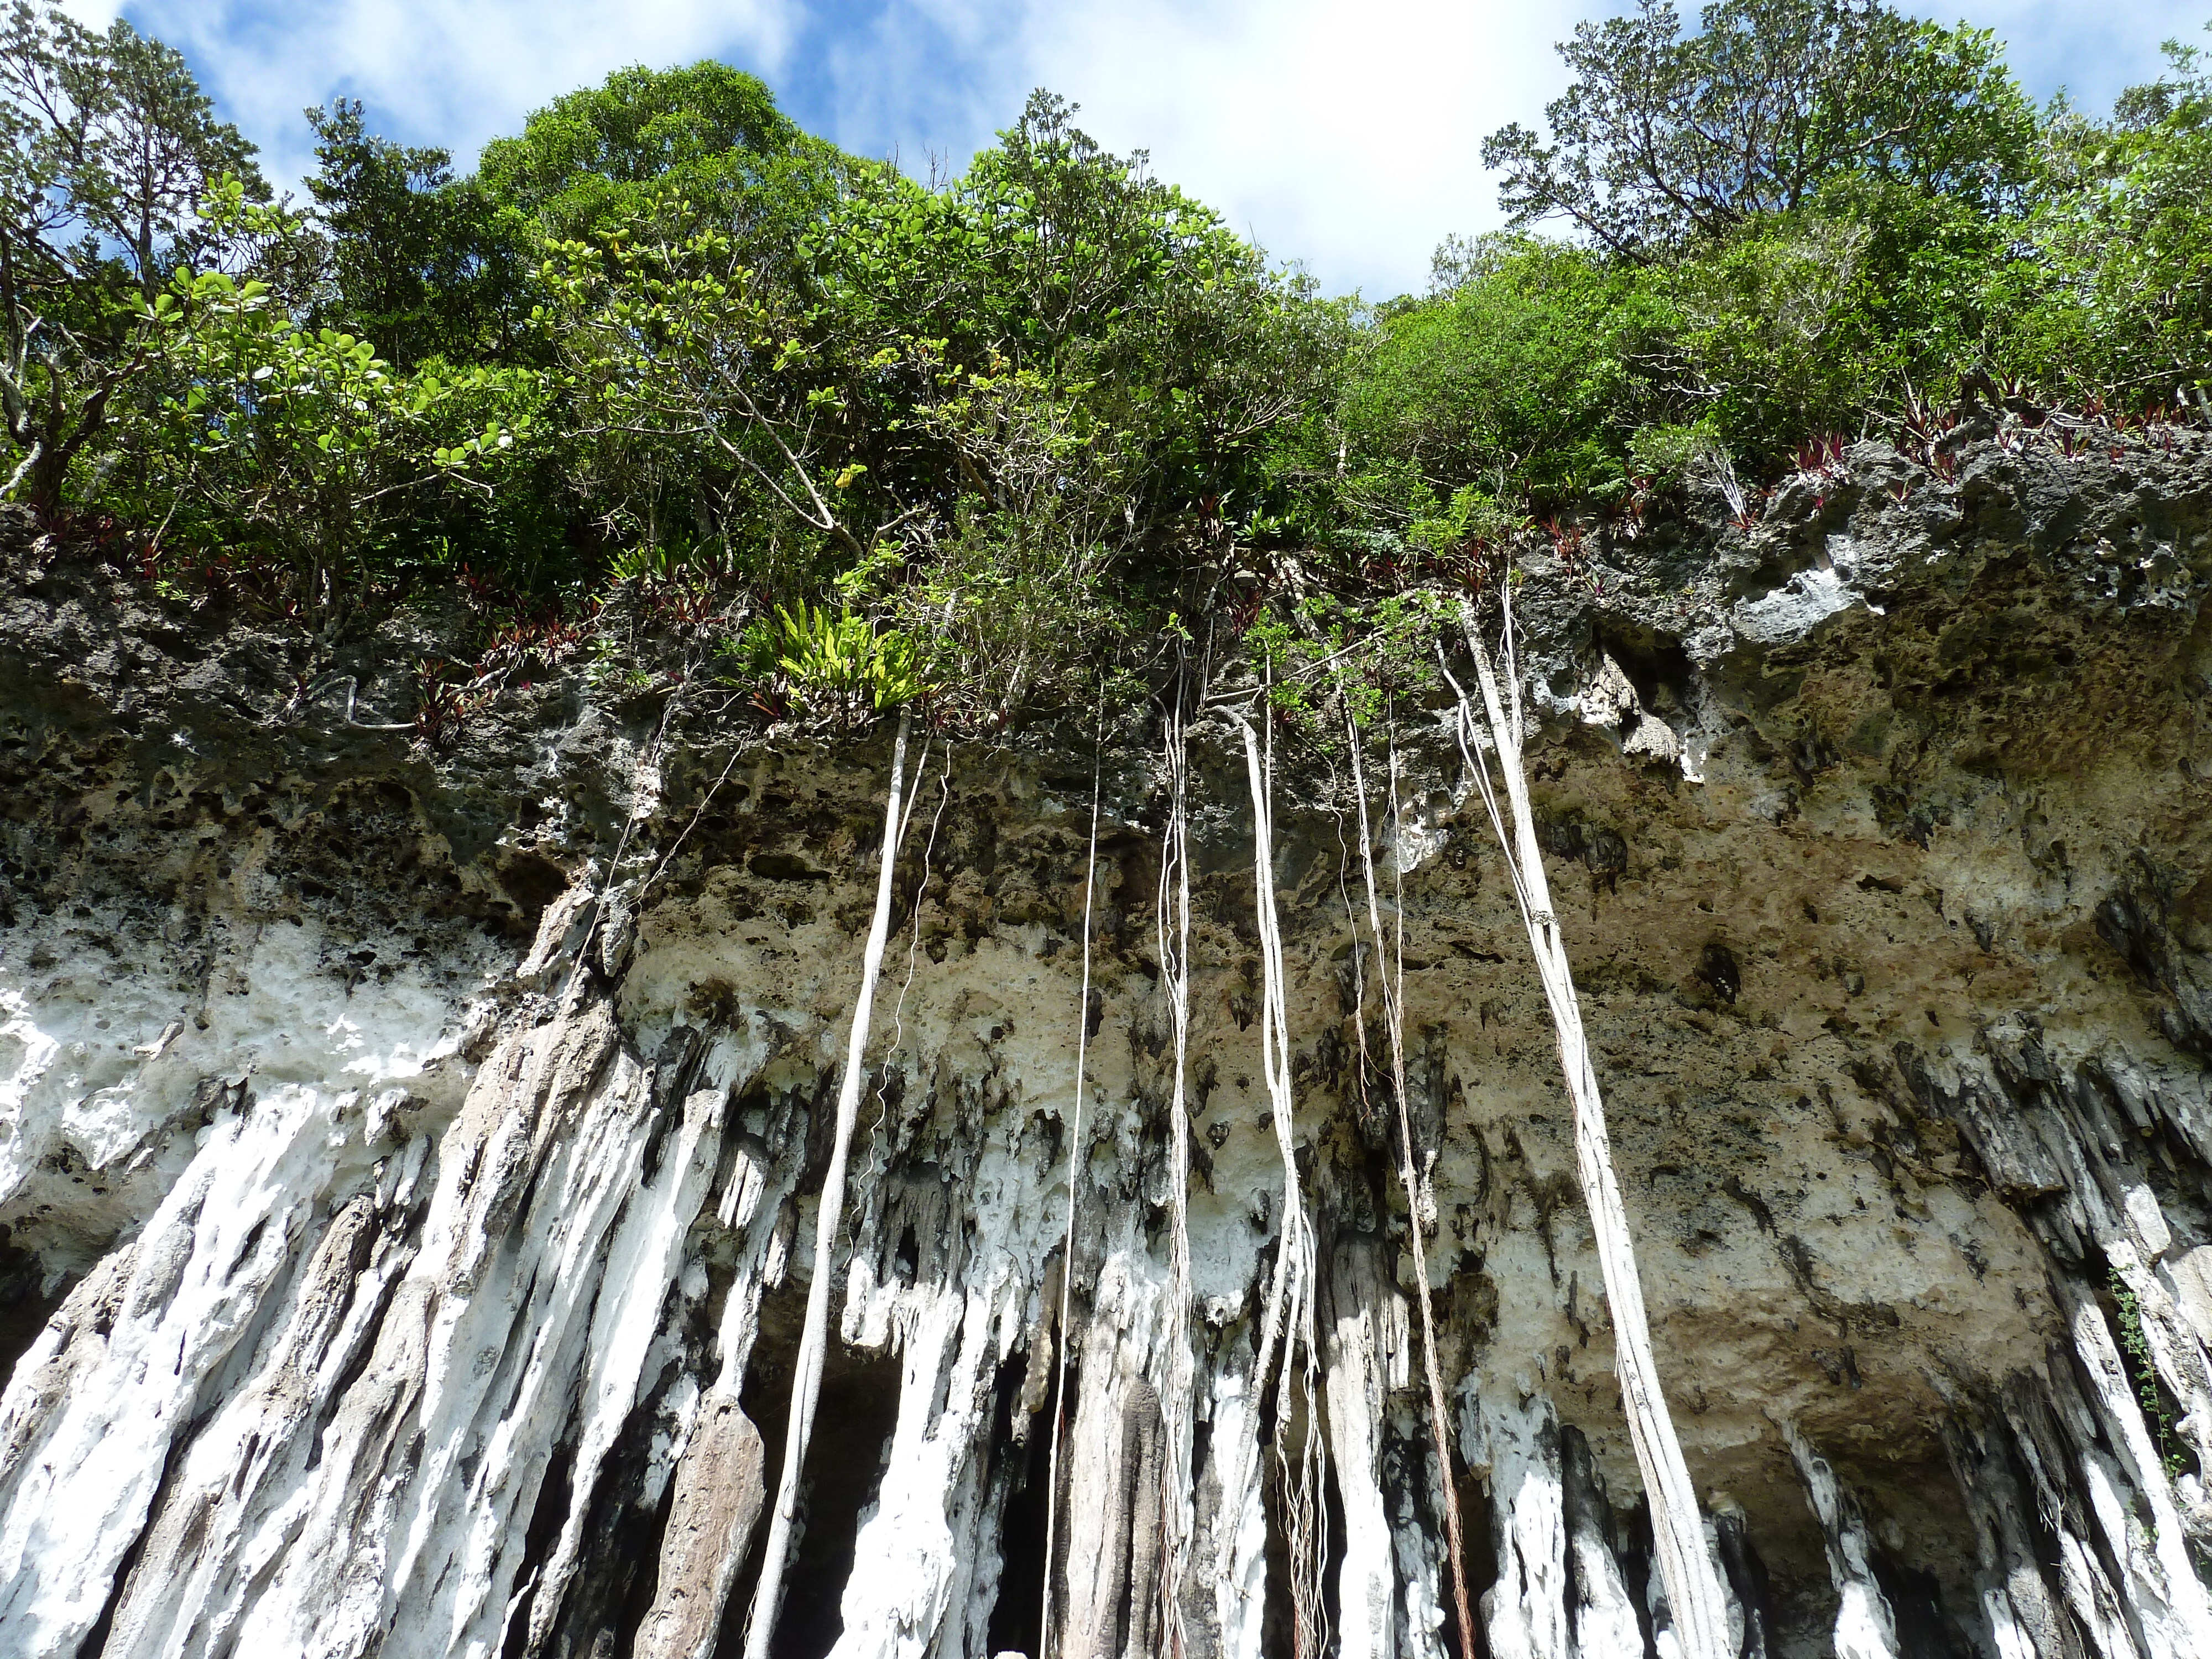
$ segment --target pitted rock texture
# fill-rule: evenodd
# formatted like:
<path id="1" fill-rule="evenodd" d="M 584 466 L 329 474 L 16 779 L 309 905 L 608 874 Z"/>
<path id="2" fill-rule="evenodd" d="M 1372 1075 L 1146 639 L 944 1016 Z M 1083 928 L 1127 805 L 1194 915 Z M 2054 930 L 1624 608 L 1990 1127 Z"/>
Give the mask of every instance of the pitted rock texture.
<path id="1" fill-rule="evenodd" d="M 711 1655 L 738 1650 L 810 1277 L 836 1274 L 835 1337 L 778 1649 L 799 1656 L 1291 1652 L 1283 1483 L 1249 1373 L 1284 1180 L 1261 1062 L 1252 817 L 1240 738 L 1219 716 L 1193 727 L 1193 1490 L 1167 1491 L 1169 1022 L 1154 940 L 1163 809 L 1158 706 L 1122 710 L 1105 732 L 1090 1003 L 1080 994 L 1093 737 L 1070 726 L 927 747 L 917 771 L 839 1258 L 812 1261 L 813 1212 L 878 853 L 886 741 L 739 726 L 722 696 L 648 684 L 654 648 L 511 696 L 442 749 L 362 725 L 402 720 L 408 670 L 442 624 L 414 616 L 352 641 L 299 639 L 156 602 L 85 556 L 39 549 L 0 595 L 0 1650 L 38 1655 Z M 1874 445 L 1785 489 L 1747 530 L 1696 520 L 1525 559 L 1523 664 L 1544 725 L 1532 785 L 1607 1106 L 1663 1376 L 1746 1655 L 2194 1656 L 2211 1652 L 2212 1060 L 2212 456 L 2116 439 L 2069 460 L 1967 441 L 1947 483 Z M 1455 1443 L 1446 1470 L 1429 1442 L 1407 1228 L 1371 954 L 1354 942 L 1356 815 L 1341 763 L 1280 730 L 1275 830 L 1301 1179 L 1318 1233 L 1328 1642 L 1346 1657 L 1449 1652 L 1442 1483 L 1459 1492 L 1486 1651 L 1534 1656 L 1669 1651 L 1545 1004 L 1444 705 L 1402 703 L 1366 737 L 1384 896 L 1404 918 L 1408 1096 Z M 1184 1582 L 1163 1601 L 1164 1505 L 1191 1505 Z M 1081 1140 L 1072 1134 L 1079 1021 L 1091 1031 Z"/>

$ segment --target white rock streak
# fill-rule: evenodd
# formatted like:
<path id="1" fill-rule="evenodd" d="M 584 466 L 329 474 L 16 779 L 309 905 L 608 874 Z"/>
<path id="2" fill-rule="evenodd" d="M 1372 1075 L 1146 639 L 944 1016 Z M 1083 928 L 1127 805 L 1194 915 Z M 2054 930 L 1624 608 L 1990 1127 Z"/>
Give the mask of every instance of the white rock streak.
<path id="1" fill-rule="evenodd" d="M 205 1462 L 228 1466 L 208 1485 L 245 1477 L 261 1449 L 249 1449 L 243 1462 L 222 1441 L 244 1442 L 264 1412 L 294 1427 L 300 1416 L 283 1397 L 337 1333 L 356 1236 L 368 1219 L 358 1205 L 343 1209 L 335 1228 L 342 1259 L 312 1258 L 306 1284 L 286 1287 L 291 1266 L 313 1248 L 317 1207 L 344 1164 L 368 1164 L 357 1134 L 368 1118 L 357 1098 L 292 1089 L 211 1124 L 191 1167 L 149 1224 L 143 1238 L 87 1279 L 18 1366 L 0 1408 L 0 1619 L 29 1652 L 69 1651 L 99 1620 L 123 1556 L 144 1528 L 173 1444 L 192 1419 L 201 1390 L 235 1360 L 247 1358 L 273 1307 L 283 1323 L 265 1366 L 251 1367 Z"/>
<path id="2" fill-rule="evenodd" d="M 1249 1659 L 1289 1644 L 1285 1450 L 1328 1442 L 1316 1527 L 1328 1595 L 1308 1650 L 1346 1659 L 1442 1659 L 1448 1562 L 1412 1288 L 1391 1239 L 1392 1170 L 1324 1103 L 1339 1082 L 1322 1034 L 1342 1014 L 1334 969 L 1318 955 L 1278 957 L 1298 832 L 1284 835 L 1285 890 L 1194 860 L 1187 1280 L 1168 1249 L 1167 1155 L 1156 1106 L 1175 1059 L 1158 981 L 1104 964 L 1085 1117 L 1098 1133 L 1073 1146 L 1054 1115 L 1068 1103 L 1074 953 L 957 939 L 923 968 L 896 1050 L 864 1174 L 843 1215 L 854 1248 L 809 1258 L 820 1218 L 794 1196 L 819 1167 L 849 962 L 805 989 L 795 927 L 763 922 L 757 963 L 724 930 L 663 969 L 672 930 L 643 919 L 617 1006 L 550 1006 L 583 906 L 556 901 L 534 950 L 504 981 L 459 970 L 352 983 L 313 925 L 240 926 L 215 973 L 220 994 L 185 992 L 149 969 L 0 981 L 0 1206 L 35 1223 L 54 1284 L 76 1280 L 0 1395 L 0 1653 L 301 1659 L 710 1659 L 744 1609 L 734 1604 L 766 1501 L 766 1449 L 743 1401 L 781 1393 L 793 1364 L 790 1268 L 839 1310 L 838 1336 L 898 1376 L 896 1427 L 849 1449 L 867 1486 L 843 1510 L 811 1498 L 809 1559 L 851 1548 L 856 1570 L 809 1607 L 839 1606 L 841 1659 L 982 1659 L 1000 1644 L 1087 1659 Z M 1969 1524 L 1939 1612 L 1996 1659 L 2191 1659 L 2212 1650 L 2212 1613 L 2192 1554 L 2208 1533 L 2201 1484 L 2168 1479 L 2173 1453 L 2212 1446 L 2212 1248 L 2166 1193 L 2209 1133 L 2202 1079 L 2160 1060 L 1993 1020 L 1910 1086 L 1924 1097 L 1912 1201 L 1984 1245 L 2012 1250 L 1983 1297 L 1913 1215 L 1929 1290 L 1973 1307 L 1923 1417 L 1942 1437 Z M 1510 1079 L 1479 1048 L 1427 1049 L 1455 1132 L 1422 1176 L 1466 1480 L 1486 1507 L 1486 1649 L 1499 1659 L 1609 1659 L 1647 1651 L 1636 1597 L 1656 1608 L 1659 1659 L 1682 1653 L 1653 1571 L 1626 1423 L 1601 1376 L 1614 1331 L 1575 1313 L 1596 1265 L 1571 1202 L 1571 1155 L 1532 1134 L 1508 1146 Z M 1803 1286 L 1761 1280 L 1777 1231 L 1812 1212 L 1772 1205 L 1753 1245 L 1687 1267 L 1656 1250 L 1671 1311 L 1689 1275 L 1722 1272 L 1735 1332 L 1723 1322 L 1691 1431 L 1795 1504 L 1802 1488 L 1791 1601 L 1761 1594 L 1741 1569 L 1747 1523 L 1725 1501 L 1725 1646 L 1812 1603 L 1823 1609 L 1771 1650 L 1894 1659 L 1927 1604 L 1890 1606 L 1892 1565 L 1920 1572 L 1865 1449 L 1833 1425 L 1861 1398 L 1881 1409 L 1899 1385 L 1896 1338 L 1841 1249 L 1815 1240 L 1808 1268 L 1857 1350 L 1866 1391 L 1788 1383 L 1825 1452 L 1723 1383 L 1799 1317 Z M 1068 1365 L 1059 1515 L 1049 1561 L 1021 1529 L 1043 1514 L 1036 1480 L 1052 1365 Z M 1249 890 L 1268 925 L 1245 976 L 1206 906 Z M 1269 1382 L 1261 1334 L 1279 1285 L 1280 1366 L 1308 1342 L 1324 1373 L 1311 1396 Z M 1982 1174 L 1920 1179 L 1939 1115 L 1974 1143 Z M 2021 1316 L 2026 1346 L 1977 1347 L 2014 1284 L 2057 1290 Z M 1190 1487 L 1182 1490 L 1169 1389 L 1188 1384 Z M 1317 1253 L 1271 1279 L 1297 1212 Z M 1150 860 L 1101 856 L 1100 902 Z M 1408 847 L 1440 868 L 1447 814 Z M 1053 1584 L 1055 1629 L 1026 1632 Z M 1062 1182 L 1084 1183 L 1071 1239 Z"/>
<path id="3" fill-rule="evenodd" d="M 939 1636 L 955 1613 L 961 1631 L 970 1622 L 964 1589 L 987 1557 L 995 1561 L 995 1513 L 984 1478 L 994 1376 L 1018 1332 L 1016 1280 L 1004 1258 L 967 1276 L 969 1282 L 880 1292 L 902 1358 L 898 1418 L 874 1513 L 859 1528 L 855 1559 L 867 1566 L 851 1577 L 842 1599 L 843 1631 L 834 1659 L 915 1659 L 939 1650 Z M 973 1650 L 963 1641 L 952 1651 Z"/>
<path id="4" fill-rule="evenodd" d="M 1572 1659 L 1574 1650 L 1569 1619 L 1564 1488 L 1557 1443 L 1557 1428 L 1540 1396 L 1516 1402 L 1486 1399 L 1480 1409 L 1480 1431 L 1488 1461 L 1498 1549 L 1497 1582 L 1482 1599 L 1490 1650 L 1497 1659 Z"/>
<path id="5" fill-rule="evenodd" d="M 1898 1650 L 1894 1616 L 1872 1573 L 1871 1544 L 1856 1507 L 1830 1468 L 1790 1420 L 1779 1425 L 1820 1527 L 1829 1569 L 1838 1601 L 1834 1632 L 1836 1659 L 1896 1659 Z"/>
<path id="6" fill-rule="evenodd" d="M 1331 1265 L 1326 1394 L 1334 1467 L 1342 1502 L 1345 1542 L 1338 1571 L 1340 1650 L 1344 1659 L 1392 1659 L 1395 1653 L 1396 1576 L 1391 1517 L 1379 1486 L 1388 1394 L 1409 1384 L 1412 1339 L 1408 1310 L 1391 1283 L 1376 1249 L 1362 1245 L 1340 1245 Z"/>

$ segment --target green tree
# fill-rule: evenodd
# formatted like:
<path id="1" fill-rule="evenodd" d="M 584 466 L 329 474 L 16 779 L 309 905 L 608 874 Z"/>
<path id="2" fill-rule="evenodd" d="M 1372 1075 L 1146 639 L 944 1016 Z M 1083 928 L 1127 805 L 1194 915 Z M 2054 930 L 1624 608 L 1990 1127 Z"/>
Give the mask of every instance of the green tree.
<path id="1" fill-rule="evenodd" d="M 1996 265 L 1990 283 L 2002 325 L 1998 350 L 2002 365 L 2054 391 L 2135 405 L 2201 397 L 2212 384 L 2212 69 L 2197 47 L 2167 42 L 2168 73 L 2158 82 L 2125 92 L 2107 124 L 2065 116 L 2053 125 L 2048 179 L 2029 222 L 2026 254 Z"/>
<path id="2" fill-rule="evenodd" d="M 1038 92 L 1013 127 L 944 190 L 927 191 L 895 177 L 863 183 L 839 210 L 817 261 L 823 297 L 873 354 L 891 347 L 895 368 L 856 390 L 919 406 L 937 405 L 946 374 L 981 375 L 1005 388 L 1006 373 L 1025 377 L 1024 396 L 1075 400 L 1081 423 L 1113 428 L 1121 482 L 1114 539 L 1121 550 L 1164 550 L 1178 536 L 1236 515 L 1265 517 L 1277 441 L 1333 388 L 1347 338 L 1346 308 L 1320 301 L 1303 279 L 1277 270 L 1209 210 L 1152 177 L 1146 156 L 1115 157 L 1079 128 L 1066 101 Z M 964 456 L 943 416 L 927 428 L 944 447 L 913 447 L 906 459 L 937 492 L 969 490 L 993 507 L 1001 504 L 981 452 Z M 969 406 L 980 415 L 1001 406 L 997 397 Z M 970 441 L 989 447 L 988 422 Z"/>
<path id="3" fill-rule="evenodd" d="M 307 111 L 319 166 L 307 185 L 328 242 L 327 293 L 319 297 L 315 319 L 371 337 L 386 356 L 404 369 L 434 356 L 458 362 L 510 355 L 526 320 L 530 259 L 526 227 L 517 210 L 497 208 L 477 181 L 455 179 L 448 150 L 399 145 L 368 132 L 362 103 L 344 99 Z"/>
<path id="4" fill-rule="evenodd" d="M 615 533 L 658 548 L 669 539 L 750 540 L 755 529 L 832 541 L 852 562 L 866 557 L 871 530 L 848 503 L 848 490 L 857 477 L 842 432 L 842 406 L 807 313 L 787 284 L 745 261 L 729 234 L 708 228 L 679 239 L 653 236 L 556 243 L 544 272 L 552 301 L 547 316 L 583 435 L 592 441 L 581 462 L 607 506 Z"/>
<path id="5" fill-rule="evenodd" d="M 600 86 L 565 94 L 529 117 L 520 135 L 485 145 L 476 179 L 492 204 L 516 208 L 538 222 L 551 241 L 587 237 L 604 228 L 635 223 L 680 206 L 689 216 L 674 229 L 718 228 L 750 252 L 785 248 L 832 201 L 844 160 L 832 148 L 804 134 L 777 110 L 768 88 L 754 76 L 717 62 L 706 60 L 659 72 L 636 66 L 617 70 Z"/>
<path id="6" fill-rule="evenodd" d="M 1484 164 L 1504 173 L 1499 197 L 1516 228 L 1559 217 L 1613 252 L 1644 258 L 1724 234 L 1757 216 L 1808 207 L 1825 183 L 1845 173 L 1873 175 L 1993 209 L 2024 185 L 2033 169 L 2037 123 L 1990 31 L 1944 28 L 1900 16 L 1881 0 L 1717 0 L 1703 9 L 1700 31 L 1685 37 L 1673 0 L 1640 0 L 1630 15 L 1582 23 L 1559 52 L 1576 77 L 1566 94 L 1546 108 L 1551 143 L 1516 123 L 1485 143 Z"/>
<path id="7" fill-rule="evenodd" d="M 1387 307 L 1376 322 L 1372 346 L 1346 387 L 1342 411 L 1356 500 L 1399 523 L 1432 515 L 1442 500 L 1470 485 L 1492 504 L 1528 494 L 1574 495 L 1620 477 L 1619 453 L 1641 397 L 1637 362 L 1639 290 L 1635 279 L 1589 251 L 1523 236 L 1502 235 L 1449 246 L 1438 257 L 1441 292 L 1427 301 Z"/>
<path id="8" fill-rule="evenodd" d="M 71 469 L 103 434 L 118 398 L 145 371 L 166 323 L 153 304 L 177 268 L 220 256 L 222 238 L 201 216 L 198 205 L 218 178 L 237 179 L 247 196 L 266 198 L 249 145 L 232 125 L 219 122 L 179 52 L 118 21 L 104 34 L 88 30 L 58 9 L 15 0 L 0 29 L 0 409 L 15 459 L 8 489 L 24 487 L 42 508 L 58 505 Z"/>
<path id="9" fill-rule="evenodd" d="M 154 306 L 165 324 L 152 368 L 163 395 L 131 433 L 143 464 L 137 510 L 177 538 L 205 549 L 269 556 L 288 576 L 291 596 L 307 614 L 320 615 L 400 575 L 398 543 L 441 488 L 487 497 L 535 428 L 535 379 L 524 372 L 479 367 L 401 374 L 366 338 L 329 326 L 302 326 L 264 281 L 210 270 L 177 271 Z M 301 215 L 246 200 L 235 179 L 213 189 L 203 207 L 213 228 L 283 258 L 287 244 L 311 234 Z"/>
<path id="10" fill-rule="evenodd" d="M 1905 368 L 1900 343 L 1870 313 L 1880 289 L 1869 259 L 1873 233 L 1859 220 L 1802 212 L 1765 220 L 1698 259 L 1682 261 L 1653 281 L 1668 299 L 1674 321 L 1662 349 L 1671 414 L 1700 419 L 1735 455 L 1761 460 L 1790 450 L 1814 432 L 1855 428 Z"/>
<path id="11" fill-rule="evenodd" d="M 1066 104 L 1040 94 L 1015 127 L 959 178 L 933 190 L 886 170 L 848 169 L 842 194 L 782 263 L 718 228 L 675 234 L 694 216 L 649 203 L 634 220 L 559 246 L 552 333 L 577 394 L 593 489 L 620 495 L 624 536 L 712 542 L 749 580 L 805 598 L 830 586 L 935 634 L 942 648 L 1011 673 L 938 676 L 979 693 L 1053 686 L 1116 616 L 1113 589 L 1174 579 L 1186 555 L 1223 557 L 1226 514 L 1261 514 L 1274 436 L 1310 410 L 1343 349 L 1343 313 L 1279 273 L 1210 213 L 1082 134 Z"/>

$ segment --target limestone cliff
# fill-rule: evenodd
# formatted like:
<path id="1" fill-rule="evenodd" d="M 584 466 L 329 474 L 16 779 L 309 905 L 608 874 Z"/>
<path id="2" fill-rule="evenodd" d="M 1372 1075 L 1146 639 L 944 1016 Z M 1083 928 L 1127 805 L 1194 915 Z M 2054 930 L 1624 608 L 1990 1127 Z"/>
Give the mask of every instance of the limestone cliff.
<path id="1" fill-rule="evenodd" d="M 1283 1201 L 1261 1060 L 1251 811 L 1238 737 L 1219 720 L 1194 727 L 1193 1491 L 1163 1478 L 1168 1025 L 1154 942 L 1161 805 L 1157 708 L 1108 720 L 1090 1001 L 1079 990 L 1095 744 L 1084 720 L 928 748 L 917 775 L 840 1257 L 812 1260 L 813 1212 L 879 843 L 888 741 L 770 728 L 700 682 L 673 689 L 643 623 L 611 611 L 600 659 L 508 693 L 448 742 L 414 739 L 406 672 L 441 636 L 428 614 L 350 640 L 300 638 L 162 603 L 85 550 L 37 545 L 0 591 L 0 1650 L 30 1655 L 702 1656 L 736 1652 L 806 1284 L 833 1273 L 838 1317 L 780 1649 L 796 1656 L 1145 1655 L 1290 1653 L 1283 1494 L 1250 1381 L 1255 1316 Z M 1544 732 L 1534 783 L 1637 1237 L 1660 1364 L 1748 1655 L 2200 1656 L 2212 1650 L 2212 452 L 2112 439 L 2066 454 L 1970 441 L 1945 479 L 1869 445 L 1753 514 L 1528 552 L 1522 609 Z M 1328 1644 L 1347 1659 L 1447 1652 L 1441 1482 L 1460 1492 L 1487 1651 L 1557 1658 L 1668 1650 L 1545 1005 L 1445 708 L 1397 708 L 1402 811 L 1376 831 L 1404 925 L 1410 1107 L 1456 1444 L 1442 1470 L 1429 1443 L 1391 1105 L 1362 1054 L 1348 885 L 1349 781 L 1286 749 L 1276 825 L 1300 1162 L 1322 1277 Z M 1195 1541 L 1172 1608 L 1161 1605 L 1161 1506 L 1189 1500 Z M 1055 1559 L 1044 1552 L 1050 1423 L 1063 1424 Z M 1083 1144 L 1069 1137 L 1079 1020 L 1091 1030 Z"/>

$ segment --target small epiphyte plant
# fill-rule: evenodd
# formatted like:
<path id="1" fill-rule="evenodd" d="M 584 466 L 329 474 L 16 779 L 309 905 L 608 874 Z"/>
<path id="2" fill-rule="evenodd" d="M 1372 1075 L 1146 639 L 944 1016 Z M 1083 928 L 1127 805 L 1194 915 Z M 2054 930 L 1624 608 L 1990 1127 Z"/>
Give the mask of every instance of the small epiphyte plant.
<path id="1" fill-rule="evenodd" d="M 2154 1431 L 2165 1472 L 2170 1480 L 2186 1471 L 2186 1459 L 2173 1442 L 2174 1421 L 2161 1393 L 2148 1341 L 2143 1328 L 2139 1300 L 2125 1284 L 2117 1269 L 2112 1269 L 2108 1282 L 2116 1304 L 2121 1346 L 2125 1355 L 2146 1422 Z"/>
<path id="2" fill-rule="evenodd" d="M 809 606 L 802 599 L 789 608 L 777 606 L 775 623 L 763 625 L 754 635 L 756 659 L 781 675 L 801 700 L 847 723 L 862 721 L 875 713 L 915 702 L 927 690 L 914 638 L 898 629 L 878 629 L 868 618 L 848 609 L 833 612 L 827 605 Z"/>

